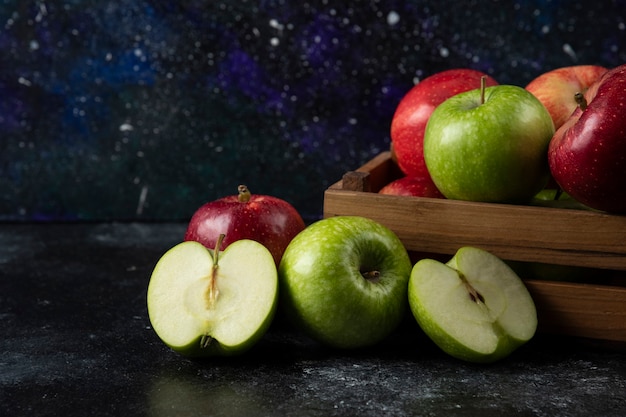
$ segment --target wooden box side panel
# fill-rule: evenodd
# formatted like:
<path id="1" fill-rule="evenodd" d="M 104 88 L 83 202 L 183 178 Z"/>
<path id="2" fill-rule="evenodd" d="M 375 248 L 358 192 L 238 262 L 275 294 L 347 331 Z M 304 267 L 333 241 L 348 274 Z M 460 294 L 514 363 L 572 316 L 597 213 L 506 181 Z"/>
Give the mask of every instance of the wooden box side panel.
<path id="1" fill-rule="evenodd" d="M 380 195 L 375 189 L 389 181 L 385 176 L 392 172 L 393 163 L 388 153 L 380 155 L 359 169 L 359 173 L 370 173 L 369 179 L 360 178 L 375 192 L 365 192 L 361 190 L 346 190 L 341 180 L 325 191 L 324 208 L 324 217 L 347 214 L 365 216 L 381 222 L 398 234 L 408 250 L 452 254 L 460 247 L 470 245 L 482 247 L 505 259 L 520 261 L 541 262 L 617 270 L 626 270 L 626 216 L 610 215 L 591 211 L 501 204 L 490 204 L 450 200 Z"/>
<path id="2" fill-rule="evenodd" d="M 367 193 L 328 189 L 325 194 L 324 217 L 349 214 L 368 217 L 385 225 L 394 231 L 403 242 L 408 250 L 449 254 L 453 254 L 462 246 L 478 246 L 505 259 L 521 261 L 538 262 L 619 270 L 626 270 L 626 235 L 626 218 L 611 216 L 601 222 L 589 213 L 575 211 L 525 207 L 512 209 L 503 205 L 489 205 L 432 199 L 389 196 Z"/>
<path id="3" fill-rule="evenodd" d="M 529 280 L 525 282 L 538 310 L 539 331 L 554 334 L 572 335 L 587 338 L 626 342 L 626 288 L 618 287 L 589 285 Z"/>

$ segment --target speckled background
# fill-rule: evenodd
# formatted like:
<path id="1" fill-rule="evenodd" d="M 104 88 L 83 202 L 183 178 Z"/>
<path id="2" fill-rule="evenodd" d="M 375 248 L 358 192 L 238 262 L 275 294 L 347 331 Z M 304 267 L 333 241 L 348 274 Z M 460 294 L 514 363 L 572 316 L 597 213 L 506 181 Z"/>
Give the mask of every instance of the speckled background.
<path id="1" fill-rule="evenodd" d="M 501 83 L 524 85 L 542 72 L 561 66 L 590 63 L 612 67 L 626 62 L 626 0 L 601 1 L 557 0 L 452 2 L 448 1 L 244 1 L 87 0 L 45 1 L 2 0 L 0 8 L 0 220 L 188 219 L 201 203 L 235 192 L 238 183 L 246 183 L 253 192 L 276 195 L 293 203 L 309 222 L 321 215 L 324 189 L 349 169 L 353 169 L 389 146 L 389 127 L 396 104 L 414 83 L 439 70 L 468 66 L 488 72 Z"/>

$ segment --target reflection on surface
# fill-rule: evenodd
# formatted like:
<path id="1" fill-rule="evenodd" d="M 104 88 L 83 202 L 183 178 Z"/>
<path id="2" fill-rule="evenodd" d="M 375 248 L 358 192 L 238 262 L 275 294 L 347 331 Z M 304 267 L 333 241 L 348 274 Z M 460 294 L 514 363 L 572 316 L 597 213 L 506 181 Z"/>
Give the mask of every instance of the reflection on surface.
<path id="1" fill-rule="evenodd" d="M 195 378 L 189 375 L 161 375 L 154 380 L 147 392 L 148 415 L 152 417 L 175 416 L 179 417 L 203 415 L 231 417 L 259 415 L 267 413 L 262 395 L 253 387 L 249 385 L 241 386 L 226 382 L 222 384 L 207 380 L 199 376 Z"/>

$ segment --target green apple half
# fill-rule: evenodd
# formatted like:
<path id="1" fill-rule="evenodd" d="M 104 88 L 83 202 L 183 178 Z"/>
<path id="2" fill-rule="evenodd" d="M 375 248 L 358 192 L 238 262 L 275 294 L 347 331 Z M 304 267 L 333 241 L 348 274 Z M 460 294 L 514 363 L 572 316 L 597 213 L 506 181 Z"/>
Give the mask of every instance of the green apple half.
<path id="1" fill-rule="evenodd" d="M 337 348 L 357 348 L 373 345 L 385 338 L 397 327 L 408 310 L 407 287 L 412 265 L 406 250 L 394 232 L 377 222 L 360 216 L 336 216 L 317 221 L 298 234 L 287 247 L 279 267 L 281 303 L 289 320 L 305 333 L 322 344 Z"/>
<path id="2" fill-rule="evenodd" d="M 186 356 L 194 357 L 239 354 L 253 346 L 269 328 L 277 306 L 278 284 L 276 265 L 269 250 L 256 241 L 244 239 L 232 243 L 223 251 L 211 251 L 198 242 L 189 241 L 178 244 L 164 254 L 154 268 L 147 291 L 148 314 L 153 328 L 161 340 L 172 349 Z"/>
<path id="3" fill-rule="evenodd" d="M 534 336 L 537 325 L 537 316 L 534 302 L 522 281 L 506 263 L 491 253 L 474 247 L 462 247 L 447 264 L 429 259 L 422 259 L 415 264 L 411 274 L 408 291 L 411 310 L 420 327 L 441 349 L 452 356 L 465 361 L 481 363 L 494 362 L 507 356 Z"/>

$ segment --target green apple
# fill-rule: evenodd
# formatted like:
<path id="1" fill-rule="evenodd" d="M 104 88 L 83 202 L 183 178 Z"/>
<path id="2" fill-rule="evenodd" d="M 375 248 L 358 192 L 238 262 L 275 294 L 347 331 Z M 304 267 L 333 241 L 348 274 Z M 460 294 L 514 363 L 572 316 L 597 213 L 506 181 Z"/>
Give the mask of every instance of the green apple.
<path id="1" fill-rule="evenodd" d="M 373 345 L 385 338 L 398 326 L 408 309 L 407 287 L 412 265 L 406 250 L 394 232 L 375 221 L 359 216 L 336 216 L 317 221 L 298 234 L 287 247 L 279 267 L 281 303 L 288 318 L 301 330 L 319 342 L 332 347 L 349 349 Z"/>
<path id="2" fill-rule="evenodd" d="M 530 200 L 529 204 L 535 206 L 570 209 L 590 210 L 590 208 L 575 200 L 568 194 L 559 189 L 553 188 L 545 188 L 540 191 Z"/>
<path id="3" fill-rule="evenodd" d="M 427 168 L 435 184 L 446 198 L 452 199 L 487 202 L 527 202 L 546 185 L 549 177 L 549 168 L 547 160 L 548 145 L 554 133 L 554 126 L 551 116 L 541 102 L 525 89 L 510 84 L 476 89 L 453 96 L 439 105 L 432 114 L 427 124 L 424 140 L 424 156 Z"/>
<path id="4" fill-rule="evenodd" d="M 175 246 L 166 252 L 157 263 L 151 276 L 147 292 L 148 313 L 153 328 L 161 340 L 172 349 L 186 356 L 194 357 L 220 355 L 232 355 L 242 353 L 254 345 L 263 335 L 271 324 L 278 303 L 278 282 L 276 265 L 270 251 L 256 241 L 244 239 L 232 243 L 223 251 L 219 250 L 223 235 L 218 240 L 215 250 L 209 250 L 200 243 L 193 241 L 186 241 Z"/>
<path id="5" fill-rule="evenodd" d="M 537 325 L 537 316 L 534 302 L 522 281 L 505 262 L 489 252 L 473 247 L 462 247 L 447 264 L 430 259 L 422 259 L 415 264 L 411 273 L 408 291 L 410 308 L 420 327 L 442 350 L 454 357 L 470 362 L 485 363 L 494 362 L 507 356 L 534 336 Z"/>

